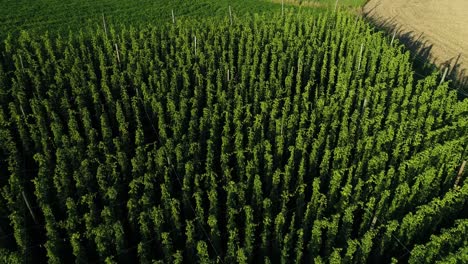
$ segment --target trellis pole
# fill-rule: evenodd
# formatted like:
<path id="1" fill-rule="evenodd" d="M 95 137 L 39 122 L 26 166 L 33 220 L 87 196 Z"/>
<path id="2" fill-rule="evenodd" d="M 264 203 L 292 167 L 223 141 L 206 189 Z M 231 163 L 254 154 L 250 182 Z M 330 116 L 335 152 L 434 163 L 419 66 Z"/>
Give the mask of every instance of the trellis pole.
<path id="1" fill-rule="evenodd" d="M 364 113 L 366 107 L 368 102 L 367 99 L 367 97 L 366 97 L 363 102 L 361 113 Z"/>
<path id="2" fill-rule="evenodd" d="M 22 57 L 20 54 L 19 57 L 21 66 L 21 70 L 24 70 L 24 66 L 23 62 Z"/>
<path id="3" fill-rule="evenodd" d="M 362 58 L 363 50 L 364 48 L 364 44 L 362 43 L 361 45 L 359 59 L 358 67 L 358 71 L 360 70 Z"/>
<path id="4" fill-rule="evenodd" d="M 120 58 L 118 46 L 116 43 L 115 46 L 117 57 L 118 62 L 120 65 Z"/>
<path id="5" fill-rule="evenodd" d="M 36 224 L 38 224 L 37 220 L 34 213 L 33 212 L 31 207 L 28 201 L 24 192 L 25 191 L 22 191 L 22 195 L 26 205 L 28 208 L 33 219 Z"/>
<path id="6" fill-rule="evenodd" d="M 439 85 L 441 85 L 445 80 L 446 76 L 448 72 L 448 69 L 450 68 L 446 67 L 443 75 Z"/>
<path id="7" fill-rule="evenodd" d="M 396 30 L 394 30 L 390 45 L 393 45 L 394 40 L 396 35 Z"/>
<path id="8" fill-rule="evenodd" d="M 197 38 L 198 37 L 194 36 L 194 52 L 196 56 L 197 54 Z"/>
<path id="9" fill-rule="evenodd" d="M 107 35 L 107 27 L 104 14 L 102 12 L 102 17 L 104 30 L 106 35 Z"/>
<path id="10" fill-rule="evenodd" d="M 464 161 L 463 162 L 458 173 L 454 186 L 454 189 L 457 185 L 458 187 L 459 182 L 460 182 L 462 175 L 464 171 L 464 169 L 466 165 L 467 161 L 466 160 Z"/>

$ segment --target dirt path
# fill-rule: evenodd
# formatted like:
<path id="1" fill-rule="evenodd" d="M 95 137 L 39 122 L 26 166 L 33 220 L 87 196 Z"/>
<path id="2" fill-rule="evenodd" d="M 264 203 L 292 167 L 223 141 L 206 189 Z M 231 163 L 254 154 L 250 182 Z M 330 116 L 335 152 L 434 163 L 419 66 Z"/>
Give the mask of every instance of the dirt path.
<path id="1" fill-rule="evenodd" d="M 453 76 L 464 77 L 468 77 L 468 0 L 370 0 L 364 8 L 364 12 L 379 22 L 384 22 L 386 27 L 393 27 L 397 29 L 398 35 L 415 40 L 420 44 L 422 49 L 429 53 L 432 62 L 438 65 L 450 65 Z"/>

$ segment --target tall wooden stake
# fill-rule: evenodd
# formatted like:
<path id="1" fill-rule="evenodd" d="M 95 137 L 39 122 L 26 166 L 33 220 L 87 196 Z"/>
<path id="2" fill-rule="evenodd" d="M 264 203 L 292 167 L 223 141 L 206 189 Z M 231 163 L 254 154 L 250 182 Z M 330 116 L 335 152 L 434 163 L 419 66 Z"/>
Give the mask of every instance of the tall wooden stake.
<path id="1" fill-rule="evenodd" d="M 26 116 L 23 108 L 21 104 L 20 106 L 19 106 L 22 113 L 24 119 L 26 120 Z"/>
<path id="2" fill-rule="evenodd" d="M 447 66 L 446 68 L 443 75 L 439 85 L 441 85 L 445 80 L 446 76 L 448 72 L 448 68 L 449 69 Z"/>
<path id="3" fill-rule="evenodd" d="M 334 12 L 336 12 L 338 3 L 338 0 L 336 0 L 334 10 Z"/>
<path id="4" fill-rule="evenodd" d="M 396 34 L 396 28 L 393 33 L 393 34 L 390 45 L 392 45 L 394 41 Z"/>
<path id="5" fill-rule="evenodd" d="M 454 189 L 457 185 L 458 187 L 459 182 L 461 179 L 464 169 L 466 165 L 467 161 L 465 161 L 467 160 L 463 161 L 462 166 L 461 166 L 456 179 L 454 186 Z"/>
<path id="6" fill-rule="evenodd" d="M 365 44 L 361 44 L 360 54 L 359 56 L 358 71 L 360 70 L 361 64 L 362 56 L 364 45 Z"/>
<path id="7" fill-rule="evenodd" d="M 197 39 L 195 35 L 194 37 L 194 52 L 196 56 L 197 54 Z"/>
<path id="8" fill-rule="evenodd" d="M 374 213 L 373 221 L 372 219 L 371 225 L 371 229 L 373 229 L 377 221 L 377 217 Z"/>
<path id="9" fill-rule="evenodd" d="M 172 16 L 172 21 L 174 25 L 175 23 L 175 18 L 173 9 L 171 10 Z"/>
<path id="10" fill-rule="evenodd" d="M 105 19 L 104 14 L 102 14 L 103 24 L 104 29 L 106 36 L 107 34 L 107 28 Z"/>
<path id="11" fill-rule="evenodd" d="M 119 45 L 115 44 L 116 51 L 118 63 L 120 64 L 120 58 L 118 46 Z"/>
<path id="12" fill-rule="evenodd" d="M 24 68 L 22 57 L 20 54 L 19 56 L 21 67 L 22 71 Z"/>
<path id="13" fill-rule="evenodd" d="M 366 107 L 368 102 L 367 103 L 367 98 L 365 98 L 363 104 L 361 113 L 364 113 L 364 111 Z"/>
<path id="14" fill-rule="evenodd" d="M 28 201 L 24 192 L 25 191 L 22 191 L 22 195 L 25 202 L 35 223 L 38 224 L 37 220 Z"/>

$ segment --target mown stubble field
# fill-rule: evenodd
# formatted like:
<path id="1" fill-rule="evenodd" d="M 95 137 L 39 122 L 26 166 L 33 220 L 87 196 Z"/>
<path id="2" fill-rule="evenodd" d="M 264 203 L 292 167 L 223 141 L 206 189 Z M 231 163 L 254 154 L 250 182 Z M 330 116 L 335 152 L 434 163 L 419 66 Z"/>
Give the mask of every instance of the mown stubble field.
<path id="1" fill-rule="evenodd" d="M 370 0 L 368 4 L 364 7 L 364 12 L 374 19 L 385 24 L 386 26 L 395 27 L 400 36 L 404 35 L 422 44 L 425 49 L 430 51 L 430 58 L 437 66 L 444 65 L 450 65 L 451 69 L 456 68 L 454 74 L 465 77 L 468 75 L 467 71 L 468 65 L 468 1 L 464 0 Z"/>

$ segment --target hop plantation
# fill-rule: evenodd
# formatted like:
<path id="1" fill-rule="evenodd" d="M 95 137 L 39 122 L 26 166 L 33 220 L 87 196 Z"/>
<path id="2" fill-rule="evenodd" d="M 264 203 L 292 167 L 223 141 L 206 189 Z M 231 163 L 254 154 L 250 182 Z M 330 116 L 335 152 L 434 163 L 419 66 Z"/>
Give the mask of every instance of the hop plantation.
<path id="1" fill-rule="evenodd" d="M 463 263 L 468 257 L 468 184 L 462 164 L 468 157 L 468 100 L 461 100 L 437 72 L 423 78 L 415 77 L 410 55 L 404 48 L 349 11 L 312 14 L 290 12 L 252 15 L 232 21 L 229 17 L 200 19 L 183 18 L 154 25 L 94 27 L 71 34 L 33 36 L 23 30 L 18 36 L 8 35 L 0 47 L 0 263 L 388 263 L 392 262 L 431 263 L 437 262 Z"/>

